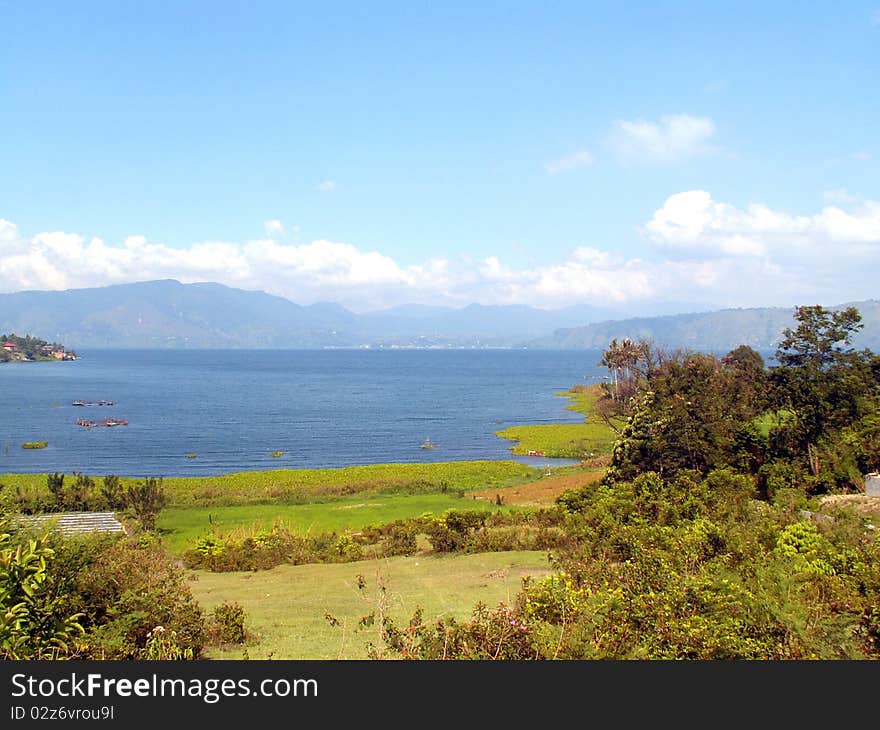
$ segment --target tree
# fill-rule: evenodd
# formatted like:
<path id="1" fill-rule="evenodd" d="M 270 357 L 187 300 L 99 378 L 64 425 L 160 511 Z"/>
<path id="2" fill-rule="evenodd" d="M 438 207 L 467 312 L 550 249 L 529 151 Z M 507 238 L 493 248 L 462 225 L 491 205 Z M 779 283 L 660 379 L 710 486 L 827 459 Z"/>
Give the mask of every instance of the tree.
<path id="1" fill-rule="evenodd" d="M 64 485 L 65 475 L 56 472 L 52 474 L 47 475 L 47 487 L 53 498 L 55 505 L 58 509 L 64 509 L 65 501 Z"/>
<path id="2" fill-rule="evenodd" d="M 129 487 L 126 493 L 126 503 L 140 523 L 144 530 L 151 531 L 155 529 L 158 516 L 161 510 L 169 502 L 160 478 L 148 477 L 143 480 Z"/>
<path id="3" fill-rule="evenodd" d="M 766 395 L 766 387 L 767 375 L 763 358 L 757 351 L 746 345 L 741 345 L 725 355 L 721 361 L 726 377 L 726 390 L 725 395 L 729 408 L 734 409 L 737 417 L 743 423 L 750 422 L 764 410 Z"/>
<path id="4" fill-rule="evenodd" d="M 633 413 L 615 446 L 607 479 L 611 481 L 631 479 L 643 472 L 655 471 L 668 479 L 683 470 L 696 470 L 703 473 L 723 465 L 731 454 L 738 419 L 727 407 L 728 374 L 718 359 L 710 355 L 687 353 L 669 357 L 659 366 L 645 386 L 643 393 L 633 400 Z"/>
<path id="5" fill-rule="evenodd" d="M 851 348 L 852 337 L 862 326 L 860 313 L 853 307 L 834 312 L 816 305 L 798 307 L 795 312 L 796 328 L 786 328 L 776 352 L 779 365 L 772 370 L 771 377 L 774 388 L 774 404 L 788 412 L 792 417 L 778 429 L 777 437 L 790 443 L 805 453 L 812 475 L 818 478 L 820 467 L 817 444 L 829 430 L 844 427 L 857 416 L 859 391 L 864 388 L 865 381 L 852 377 L 863 358 Z"/>
<path id="6" fill-rule="evenodd" d="M 776 351 L 776 359 L 782 367 L 804 368 L 813 373 L 827 370 L 831 367 L 847 363 L 854 352 L 851 346 L 852 337 L 863 327 L 859 311 L 853 306 L 836 312 L 825 309 L 819 305 L 797 307 L 795 314 L 798 325 L 795 329 L 787 328 L 783 330 L 783 337 Z"/>
<path id="7" fill-rule="evenodd" d="M 101 494 L 109 509 L 115 511 L 125 508 L 125 494 L 119 476 L 111 474 L 104 477 L 101 490 Z"/>
<path id="8" fill-rule="evenodd" d="M 77 510 L 85 510 L 88 506 L 89 495 L 94 486 L 94 481 L 90 476 L 74 472 L 75 481 L 66 492 L 64 501 L 66 509 Z"/>

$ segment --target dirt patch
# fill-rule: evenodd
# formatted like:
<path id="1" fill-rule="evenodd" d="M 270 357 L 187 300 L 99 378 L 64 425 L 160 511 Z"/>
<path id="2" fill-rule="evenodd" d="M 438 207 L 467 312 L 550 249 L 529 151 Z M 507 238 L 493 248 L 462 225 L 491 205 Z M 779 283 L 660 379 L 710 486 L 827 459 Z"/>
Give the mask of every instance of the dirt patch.
<path id="1" fill-rule="evenodd" d="M 880 516 L 880 497 L 857 494 L 850 494 L 848 495 L 828 495 L 821 498 L 820 502 L 823 506 L 836 507 L 848 507 L 853 509 L 862 514 L 869 515 Z"/>
<path id="2" fill-rule="evenodd" d="M 523 485 L 499 489 L 488 489 L 467 493 L 466 497 L 495 503 L 497 494 L 501 497 L 504 505 L 548 505 L 553 503 L 557 497 L 566 491 L 598 483 L 604 475 L 604 469 L 592 469 L 555 476 L 545 477 Z"/>

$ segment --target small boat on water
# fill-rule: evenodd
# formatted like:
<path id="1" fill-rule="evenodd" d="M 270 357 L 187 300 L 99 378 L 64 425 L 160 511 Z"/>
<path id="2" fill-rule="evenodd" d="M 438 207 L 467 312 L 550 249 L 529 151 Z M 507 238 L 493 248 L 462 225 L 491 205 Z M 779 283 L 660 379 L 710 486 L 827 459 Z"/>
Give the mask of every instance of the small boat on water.
<path id="1" fill-rule="evenodd" d="M 89 401 L 78 400 L 74 400 L 71 405 L 74 406 L 113 406 L 114 402 L 109 400 Z"/>
<path id="2" fill-rule="evenodd" d="M 97 427 L 112 427 L 128 425 L 128 420 L 113 418 L 108 418 L 101 421 L 96 421 L 85 419 L 80 419 L 76 421 L 77 425 L 82 426 L 89 429 Z"/>
<path id="3" fill-rule="evenodd" d="M 421 449 L 434 449 L 436 448 L 436 444 L 435 444 L 428 438 L 425 439 L 425 440 L 420 446 Z"/>

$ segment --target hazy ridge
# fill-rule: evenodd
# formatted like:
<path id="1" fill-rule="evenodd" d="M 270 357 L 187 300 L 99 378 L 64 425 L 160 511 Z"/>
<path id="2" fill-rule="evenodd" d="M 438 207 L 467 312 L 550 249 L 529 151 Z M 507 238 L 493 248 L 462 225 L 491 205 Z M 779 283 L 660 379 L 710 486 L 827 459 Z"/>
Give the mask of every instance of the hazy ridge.
<path id="1" fill-rule="evenodd" d="M 617 309 L 579 306 L 550 311 L 522 305 L 471 305 L 461 308 L 409 305 L 359 315 L 335 303 L 300 304 L 262 292 L 242 290 L 215 283 L 183 284 L 172 279 L 63 291 L 27 291 L 0 295 L 0 331 L 32 334 L 73 347 L 250 349 L 255 348 L 402 347 L 518 347 L 560 349 L 603 349 L 612 338 L 649 338 L 663 346 L 717 351 L 744 343 L 763 350 L 774 347 L 784 327 L 792 324 L 793 308 L 776 307 L 673 313 L 675 307 L 687 308 L 688 304 L 668 304 L 654 316 L 621 318 Z M 880 303 L 876 300 L 852 303 L 862 312 L 865 326 L 855 345 L 877 348 L 880 343 Z"/>

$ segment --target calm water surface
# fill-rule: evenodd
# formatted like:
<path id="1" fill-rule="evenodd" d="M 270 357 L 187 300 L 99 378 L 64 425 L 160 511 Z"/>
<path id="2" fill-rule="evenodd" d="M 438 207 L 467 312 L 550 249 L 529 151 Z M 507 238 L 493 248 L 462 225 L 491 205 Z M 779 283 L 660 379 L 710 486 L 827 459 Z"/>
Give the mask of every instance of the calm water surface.
<path id="1" fill-rule="evenodd" d="M 495 437 L 492 432 L 516 424 L 581 421 L 581 415 L 563 409 L 569 402 L 553 394 L 577 383 L 600 381 L 606 372 L 596 366 L 601 353 L 588 351 L 450 350 L 177 351 L 171 350 L 96 350 L 81 352 L 77 362 L 8 364 L 0 366 L 0 392 L 4 393 L 0 429 L 0 472 L 81 471 L 91 475 L 166 476 L 204 475 L 244 470 L 329 467 L 386 462 L 420 462 L 510 458 L 510 442 Z M 129 426 L 87 429 L 76 425 L 77 418 L 101 420 L 110 416 L 129 420 Z M 113 407 L 72 407 L 73 400 L 113 400 Z M 22 450 L 23 441 L 49 441 L 43 450 Z M 516 458 L 540 467 L 550 459 Z M 438 446 L 433 450 L 418 448 L 427 438 Z M 278 459 L 269 453 L 284 451 Z"/>

